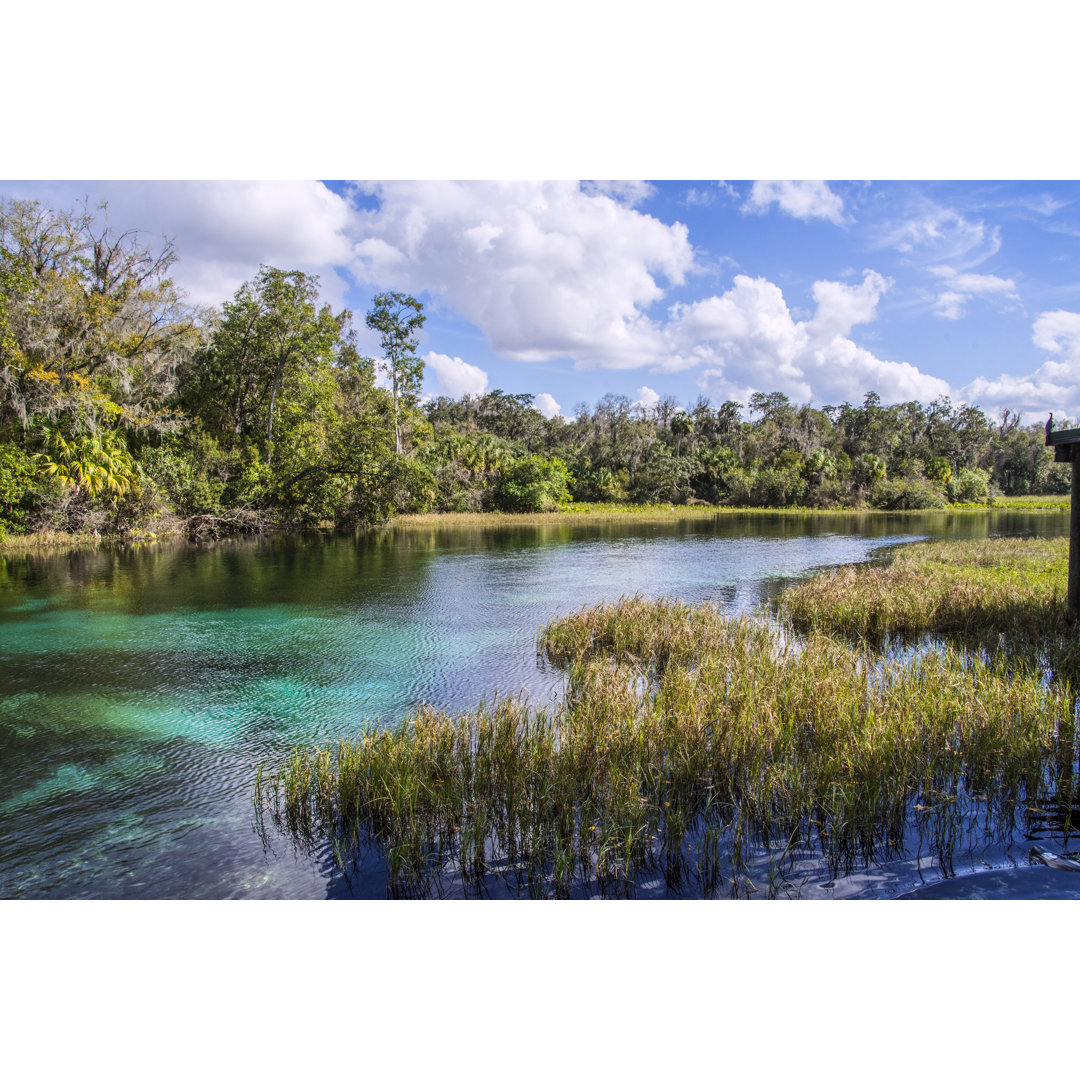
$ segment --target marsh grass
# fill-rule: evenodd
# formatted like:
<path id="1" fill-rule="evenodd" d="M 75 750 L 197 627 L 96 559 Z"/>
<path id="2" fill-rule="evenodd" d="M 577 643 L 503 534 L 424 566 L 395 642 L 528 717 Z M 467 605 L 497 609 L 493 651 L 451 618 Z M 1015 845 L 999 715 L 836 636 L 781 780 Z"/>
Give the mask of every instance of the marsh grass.
<path id="1" fill-rule="evenodd" d="M 885 566 L 850 566 L 818 575 L 786 591 L 779 602 L 782 614 L 798 631 L 824 631 L 881 646 L 893 641 L 912 643 L 931 633 L 956 646 L 1002 659 L 1014 670 L 1036 672 L 1080 689 L 1080 639 L 1065 626 L 1069 539 L 999 539 L 911 544 L 896 550 Z"/>
<path id="2" fill-rule="evenodd" d="M 59 531 L 45 530 L 27 534 L 15 535 L 5 535 L 0 541 L 0 555 L 45 551 L 53 552 L 100 547 L 106 542 L 98 535 L 91 533 L 72 533 Z"/>
<path id="3" fill-rule="evenodd" d="M 1067 583 L 1068 537 L 1048 540 L 1006 539 L 911 544 L 897 549 L 886 566 L 855 565 L 818 575 L 789 590 L 782 598 L 782 609 L 798 629 L 821 629 L 865 635 L 889 633 L 986 631 L 1016 635 L 1046 635 L 1063 632 Z"/>
<path id="4" fill-rule="evenodd" d="M 1040 510 L 1069 511 L 1071 503 L 1071 494 L 1042 495 L 998 496 L 990 500 L 988 505 L 995 509 Z"/>
<path id="5" fill-rule="evenodd" d="M 542 513 L 458 512 L 403 514 L 392 519 L 387 527 L 429 527 L 433 525 L 467 527 L 542 524 L 559 524 L 587 519 L 593 522 L 620 521 L 631 517 L 638 521 L 707 520 L 725 517 L 764 516 L 805 517 L 858 516 L 906 517 L 916 519 L 921 516 L 951 513 L 977 514 L 1005 510 L 1045 513 L 1057 513 L 1069 510 L 1069 497 L 1043 496 L 1039 497 L 1000 497 L 991 503 L 956 504 L 934 510 L 881 510 L 864 507 L 809 508 L 803 507 L 761 507 L 661 504 L 575 503 L 562 510 Z"/>
<path id="6" fill-rule="evenodd" d="M 330 749 L 295 754 L 280 770 L 259 775 L 254 796 L 261 829 L 278 828 L 302 848 L 329 841 L 343 869 L 373 851 L 384 861 L 389 896 L 438 896 L 453 875 L 473 894 L 483 895 L 499 882 L 522 896 L 634 895 L 643 880 L 661 880 L 670 894 L 797 894 L 799 883 L 788 877 L 797 860 L 814 855 L 835 875 L 899 855 L 914 832 L 947 867 L 957 845 L 975 829 L 983 837 L 1008 837 L 1025 806 L 1054 807 L 1067 834 L 1076 787 L 1074 706 L 1067 689 L 956 649 L 914 654 L 893 661 L 815 629 L 799 640 L 756 618 L 727 618 L 716 607 L 636 597 L 584 610 L 551 624 L 539 634 L 538 652 L 566 671 L 566 695 L 559 707 L 541 712 L 518 700 L 500 701 L 460 716 L 421 710 L 397 730 L 378 730 Z"/>

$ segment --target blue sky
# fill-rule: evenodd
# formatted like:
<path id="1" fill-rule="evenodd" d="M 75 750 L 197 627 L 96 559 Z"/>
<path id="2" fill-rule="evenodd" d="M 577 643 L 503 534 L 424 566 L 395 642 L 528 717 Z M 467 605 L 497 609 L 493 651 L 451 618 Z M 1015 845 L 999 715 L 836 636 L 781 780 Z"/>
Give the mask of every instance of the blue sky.
<path id="1" fill-rule="evenodd" d="M 1038 421 L 1048 412 L 1080 415 L 1080 182 L 600 181 L 423 182 L 220 181 L 0 182 L 0 197 L 36 199 L 59 208 L 107 199 L 112 224 L 174 238 L 181 258 L 174 275 L 195 303 L 225 301 L 263 262 L 318 274 L 327 301 L 354 309 L 366 350 L 378 348 L 362 325 L 374 292 L 395 288 L 421 297 L 428 315 L 421 351 L 427 361 L 426 391 L 454 395 L 493 389 L 534 394 L 545 411 L 571 415 L 575 405 L 614 391 L 646 404 L 669 393 L 686 405 L 703 393 L 715 403 L 779 389 L 798 403 L 858 402 L 871 389 L 888 402 L 948 395 L 996 414 L 1006 407 Z"/>

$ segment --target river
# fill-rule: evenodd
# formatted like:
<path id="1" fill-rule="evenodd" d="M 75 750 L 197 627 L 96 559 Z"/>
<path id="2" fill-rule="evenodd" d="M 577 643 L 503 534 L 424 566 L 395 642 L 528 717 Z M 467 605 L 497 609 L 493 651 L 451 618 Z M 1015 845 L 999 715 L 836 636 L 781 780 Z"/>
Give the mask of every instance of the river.
<path id="1" fill-rule="evenodd" d="M 992 512 L 906 515 L 727 515 L 713 519 L 560 523 L 538 526 L 392 528 L 347 536 L 303 535 L 232 541 L 203 547 L 181 544 L 0 559 L 0 898 L 309 898 L 386 895 L 377 871 L 344 887 L 325 857 L 298 856 L 283 840 L 265 851 L 252 822 L 252 783 L 259 763 L 381 723 L 392 724 L 421 703 L 458 711 L 496 694 L 525 694 L 536 704 L 551 703 L 561 692 L 561 676 L 537 663 L 535 635 L 553 617 L 634 592 L 716 602 L 733 614 L 756 609 L 794 580 L 822 568 L 878 558 L 893 544 L 919 539 L 1067 534 L 1068 515 Z"/>

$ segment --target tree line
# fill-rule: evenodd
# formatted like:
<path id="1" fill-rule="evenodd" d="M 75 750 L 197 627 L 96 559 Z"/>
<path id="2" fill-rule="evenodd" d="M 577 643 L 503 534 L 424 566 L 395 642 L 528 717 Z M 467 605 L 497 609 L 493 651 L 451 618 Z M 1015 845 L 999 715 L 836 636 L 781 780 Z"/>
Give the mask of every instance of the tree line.
<path id="1" fill-rule="evenodd" d="M 0 203 L 0 529 L 15 532 L 46 530 L 134 535 L 182 531 L 195 538 L 291 526 L 372 525 L 409 511 L 543 511 L 581 501 L 775 506 L 919 508 L 986 499 L 992 495 L 1065 492 L 1069 481 L 1043 444 L 1043 428 L 1023 425 L 1008 409 L 994 421 L 972 405 L 955 406 L 947 399 L 885 406 L 873 392 L 858 405 L 796 406 L 781 393 L 755 394 L 746 402 L 681 404 L 670 396 L 644 407 L 614 393 L 565 417 L 544 418 L 529 395 L 502 393 L 424 400 L 418 343 L 425 318 L 420 300 L 394 291 L 377 294 L 364 323 L 380 337 L 381 357 L 360 355 L 352 313 L 320 304 L 317 276 L 265 266 L 218 309 L 199 309 L 187 304 L 169 274 L 178 257 L 171 242 L 149 247 L 138 233 L 112 230 L 105 208 L 57 211 L 29 201 Z"/>

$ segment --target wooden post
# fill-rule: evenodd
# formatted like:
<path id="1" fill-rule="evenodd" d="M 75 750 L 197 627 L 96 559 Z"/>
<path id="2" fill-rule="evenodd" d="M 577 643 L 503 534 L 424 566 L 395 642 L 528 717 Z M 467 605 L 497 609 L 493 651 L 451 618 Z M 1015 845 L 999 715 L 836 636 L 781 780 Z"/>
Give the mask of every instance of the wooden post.
<path id="1" fill-rule="evenodd" d="M 1072 473 L 1071 484 L 1070 531 L 1066 622 L 1074 625 L 1080 617 L 1080 457 L 1073 457 L 1071 464 Z"/>
<path id="2" fill-rule="evenodd" d="M 1069 497 L 1069 590 L 1065 602 L 1065 621 L 1073 626 L 1080 621 L 1080 428 L 1071 428 L 1067 431 L 1054 431 L 1054 418 L 1052 414 L 1047 423 L 1047 446 L 1054 447 L 1054 461 L 1072 464 L 1072 485 Z"/>
<path id="3" fill-rule="evenodd" d="M 1046 426 L 1046 445 L 1054 449 L 1056 463 L 1071 462 L 1070 529 L 1066 622 L 1073 625 L 1080 621 L 1080 428 L 1053 431 L 1052 415 Z"/>

